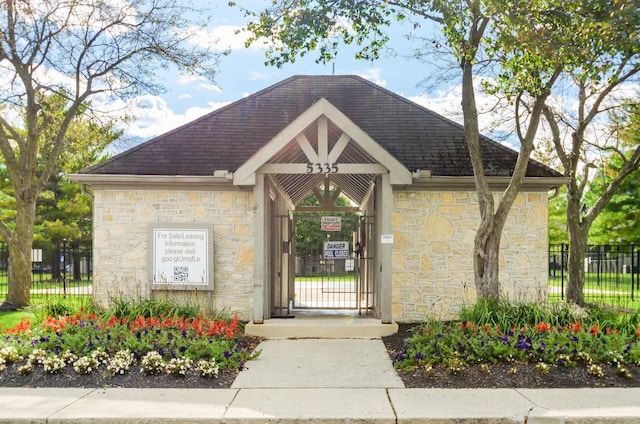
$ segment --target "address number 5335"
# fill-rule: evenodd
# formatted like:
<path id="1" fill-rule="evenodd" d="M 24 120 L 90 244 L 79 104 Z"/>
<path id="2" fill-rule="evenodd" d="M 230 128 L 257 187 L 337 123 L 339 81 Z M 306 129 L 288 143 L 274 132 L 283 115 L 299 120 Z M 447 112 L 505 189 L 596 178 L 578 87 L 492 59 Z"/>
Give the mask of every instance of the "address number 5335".
<path id="1" fill-rule="evenodd" d="M 315 173 L 316 174 L 330 174 L 338 172 L 338 165 L 334 163 L 307 163 L 307 174 Z"/>

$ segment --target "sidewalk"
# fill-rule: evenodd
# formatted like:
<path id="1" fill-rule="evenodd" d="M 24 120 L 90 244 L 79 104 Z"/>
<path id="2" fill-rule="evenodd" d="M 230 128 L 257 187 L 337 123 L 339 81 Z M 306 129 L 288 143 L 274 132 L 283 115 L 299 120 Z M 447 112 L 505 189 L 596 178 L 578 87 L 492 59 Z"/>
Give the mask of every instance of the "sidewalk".
<path id="1" fill-rule="evenodd" d="M 568 389 L 405 389 L 393 370 L 381 340 L 337 340 L 306 339 L 302 340 L 268 340 L 258 347 L 264 350 L 258 359 L 248 363 L 248 369 L 240 373 L 231 389 L 54 389 L 0 388 L 0 423 L 154 423 L 158 422 L 209 423 L 255 423 L 270 422 L 287 423 L 310 422 L 333 423 L 349 422 L 398 423 L 601 423 L 625 423 L 640 422 L 640 388 Z"/>

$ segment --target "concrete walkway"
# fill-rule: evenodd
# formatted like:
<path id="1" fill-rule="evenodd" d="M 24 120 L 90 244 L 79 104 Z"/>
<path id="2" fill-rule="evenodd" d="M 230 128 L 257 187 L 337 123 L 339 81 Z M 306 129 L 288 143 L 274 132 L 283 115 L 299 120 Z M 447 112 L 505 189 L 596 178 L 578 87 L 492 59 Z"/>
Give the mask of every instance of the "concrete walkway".
<path id="1" fill-rule="evenodd" d="M 249 362 L 247 369 L 239 374 L 231 388 L 248 388 L 256 389 L 271 388 L 403 388 L 404 386 L 394 369 L 382 341 L 378 339 L 300 339 L 296 340 L 267 340 L 257 347 L 263 350 L 257 360 Z"/>
<path id="2" fill-rule="evenodd" d="M 268 340 L 261 344 L 262 353 L 258 359 L 248 363 L 248 369 L 240 373 L 231 389 L 56 389 L 0 388 L 0 422 L 7 423 L 216 423 L 261 423 L 266 422 L 289 423 L 311 422 L 330 423 L 528 423 L 640 423 L 640 388 L 624 389 L 548 389 L 542 390 L 520 389 L 405 389 L 393 370 L 381 340 L 337 340 L 303 339 L 299 340 Z"/>

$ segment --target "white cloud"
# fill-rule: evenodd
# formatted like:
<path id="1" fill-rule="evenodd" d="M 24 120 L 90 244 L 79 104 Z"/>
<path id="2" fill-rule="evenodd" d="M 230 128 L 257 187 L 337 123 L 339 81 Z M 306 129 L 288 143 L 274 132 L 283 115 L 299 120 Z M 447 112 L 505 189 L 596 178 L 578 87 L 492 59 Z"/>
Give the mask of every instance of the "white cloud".
<path id="1" fill-rule="evenodd" d="M 212 28 L 206 28 L 194 27 L 189 29 L 190 39 L 191 43 L 201 46 L 210 48 L 217 51 L 234 50 L 240 50 L 246 48 L 245 44 L 251 34 L 242 30 L 243 26 L 225 25 L 219 25 Z M 268 47 L 269 43 L 265 40 L 258 40 L 249 46 L 250 49 L 260 49 Z"/>
<path id="2" fill-rule="evenodd" d="M 408 99 L 452 120 L 462 123 L 462 118 L 460 102 L 461 98 L 459 90 L 456 89 L 459 87 L 455 87 L 451 90 L 447 91 L 439 91 L 434 94 L 436 95 L 421 94 L 417 96 L 408 97 Z"/>
<path id="3" fill-rule="evenodd" d="M 206 107 L 198 106 L 189 107 L 183 114 L 178 114 L 171 110 L 165 100 L 160 97 L 151 95 L 144 95 L 132 100 L 127 106 L 127 113 L 133 118 L 131 122 L 124 124 L 124 128 L 125 136 L 146 139 L 152 138 L 192 121 L 210 112 L 228 104 L 229 103 L 216 103 L 212 102 L 208 103 Z"/>
<path id="4" fill-rule="evenodd" d="M 357 75 L 383 87 L 387 87 L 387 81 L 381 77 L 382 69 L 378 68 L 371 68 L 363 72 L 358 72 Z"/>
<path id="5" fill-rule="evenodd" d="M 219 93 L 223 90 L 220 87 L 212 83 L 203 76 L 187 75 L 181 75 L 178 79 L 179 84 L 187 85 L 195 83 L 199 89 L 210 91 L 217 93 Z"/>
<path id="6" fill-rule="evenodd" d="M 267 73 L 263 73 L 254 71 L 255 72 L 252 72 L 249 78 L 249 79 L 254 81 L 263 80 L 267 80 L 271 78 L 271 75 Z"/>
<path id="7" fill-rule="evenodd" d="M 476 89 L 476 104 L 478 111 L 479 128 L 481 133 L 495 139 L 504 145 L 512 148 L 520 144 L 514 132 L 514 108 L 506 105 L 505 101 Z M 421 94 L 408 99 L 456 122 L 463 126 L 463 115 L 461 103 L 462 95 L 462 85 L 458 84 L 445 91 L 439 90 L 432 94 Z M 474 83 L 477 89 L 480 85 L 480 79 Z"/>

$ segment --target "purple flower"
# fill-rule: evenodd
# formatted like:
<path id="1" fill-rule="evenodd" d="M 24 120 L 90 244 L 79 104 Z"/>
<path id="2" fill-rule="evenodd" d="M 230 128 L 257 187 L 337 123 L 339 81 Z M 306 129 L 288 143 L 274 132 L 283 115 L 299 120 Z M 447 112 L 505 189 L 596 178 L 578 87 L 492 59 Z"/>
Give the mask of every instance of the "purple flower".
<path id="1" fill-rule="evenodd" d="M 546 344 L 543 342 L 541 342 L 540 346 L 537 350 L 538 353 L 542 353 L 544 352 L 546 348 Z"/>
<path id="2" fill-rule="evenodd" d="M 518 349 L 527 350 L 532 349 L 531 340 L 530 338 L 524 335 L 519 335 L 518 338 L 518 342 L 517 340 L 516 346 Z"/>
<path id="3" fill-rule="evenodd" d="M 224 353 L 224 357 L 227 359 L 232 356 L 232 352 L 230 350 L 226 350 Z"/>
<path id="4" fill-rule="evenodd" d="M 420 352 L 419 352 L 415 354 L 414 357 L 417 360 L 421 360 L 422 358 L 422 356 Z"/>

